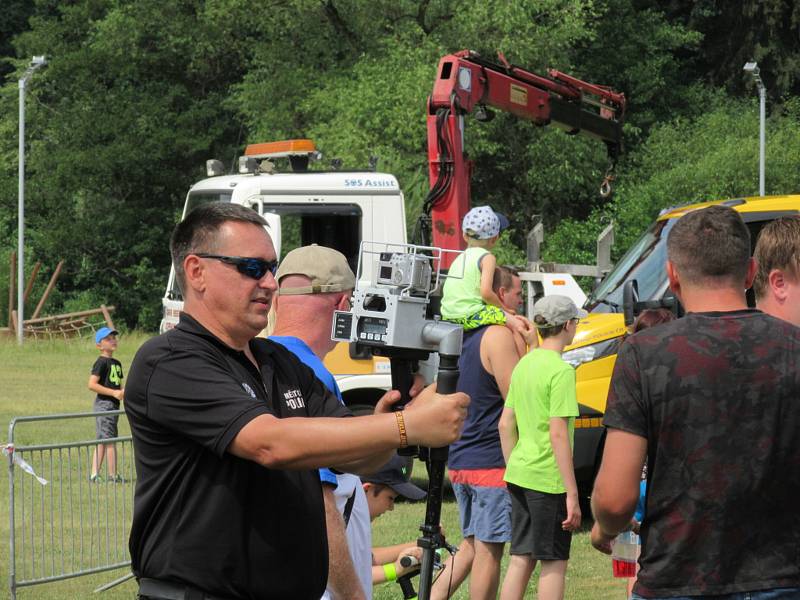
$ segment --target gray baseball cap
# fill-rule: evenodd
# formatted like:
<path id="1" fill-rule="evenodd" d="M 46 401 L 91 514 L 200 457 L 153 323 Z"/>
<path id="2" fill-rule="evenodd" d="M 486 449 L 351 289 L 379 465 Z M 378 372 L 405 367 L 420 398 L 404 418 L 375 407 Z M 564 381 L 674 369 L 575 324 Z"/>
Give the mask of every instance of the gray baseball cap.
<path id="1" fill-rule="evenodd" d="M 355 276 L 350 268 L 345 256 L 337 250 L 314 244 L 291 250 L 281 261 L 276 274 L 276 279 L 280 285 L 281 278 L 290 275 L 301 275 L 309 278 L 311 282 L 309 286 L 288 288 L 280 286 L 279 295 L 298 295 L 333 292 L 341 292 L 351 290 L 355 287 Z"/>
<path id="2" fill-rule="evenodd" d="M 584 318 L 589 314 L 585 310 L 578 308 L 570 298 L 560 295 L 550 295 L 540 299 L 534 306 L 533 313 L 533 319 L 539 316 L 547 322 L 543 324 L 536 324 L 537 328 L 546 328 L 560 325 L 572 319 L 577 319 Z"/>

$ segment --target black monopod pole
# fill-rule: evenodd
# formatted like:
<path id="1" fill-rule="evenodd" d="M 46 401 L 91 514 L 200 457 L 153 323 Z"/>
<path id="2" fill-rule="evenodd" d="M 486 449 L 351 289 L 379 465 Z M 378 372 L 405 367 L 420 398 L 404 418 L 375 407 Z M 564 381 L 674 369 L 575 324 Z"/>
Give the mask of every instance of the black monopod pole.
<path id="1" fill-rule="evenodd" d="M 444 547 L 444 541 L 440 530 L 441 512 L 444 478 L 444 472 L 449 452 L 448 447 L 430 449 L 428 463 L 429 485 L 426 506 L 426 514 L 424 523 L 421 527 L 422 535 L 418 540 L 418 544 L 423 550 L 418 596 L 419 600 L 429 600 L 431 592 L 436 549 Z M 441 394 L 448 394 L 455 393 L 459 374 L 458 365 L 458 356 L 440 354 L 439 368 L 437 378 L 437 392 Z"/>
<path id="2" fill-rule="evenodd" d="M 410 358 L 397 355 L 393 353 L 389 353 L 391 369 L 391 379 L 392 389 L 400 391 L 401 399 L 393 406 L 397 410 L 402 409 L 411 400 L 409 392 L 413 384 L 413 378 L 412 365 L 414 360 Z"/>
<path id="3" fill-rule="evenodd" d="M 395 353 L 390 353 L 391 375 L 392 389 L 400 391 L 401 397 L 400 401 L 394 404 L 394 408 L 398 410 L 403 410 L 406 404 L 411 401 L 410 392 L 414 376 L 412 370 L 413 359 L 406 357 L 399 356 Z M 409 446 L 411 447 L 399 448 L 397 451 L 398 455 L 415 457 L 420 454 L 420 450 L 418 446 Z M 424 355 L 423 359 L 428 357 Z"/>

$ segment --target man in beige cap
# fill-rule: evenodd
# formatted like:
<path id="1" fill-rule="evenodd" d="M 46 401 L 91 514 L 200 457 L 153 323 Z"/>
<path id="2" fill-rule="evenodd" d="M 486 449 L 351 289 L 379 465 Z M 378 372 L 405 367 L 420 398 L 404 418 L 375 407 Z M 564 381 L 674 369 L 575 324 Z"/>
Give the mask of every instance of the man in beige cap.
<path id="1" fill-rule="evenodd" d="M 331 328 L 334 310 L 350 310 L 349 300 L 355 285 L 355 277 L 344 255 L 336 250 L 315 244 L 290 251 L 280 263 L 276 276 L 279 286 L 279 296 L 275 299 L 276 323 L 272 336 L 291 336 L 303 340 L 317 357 L 322 358 L 335 347 L 336 342 L 331 340 Z"/>
<path id="2" fill-rule="evenodd" d="M 276 319 L 275 327 L 270 339 L 286 347 L 315 372 L 316 376 L 342 401 L 342 396 L 334 377 L 321 362 L 337 343 L 330 339 L 334 310 L 350 310 L 349 300 L 355 285 L 355 277 L 344 255 L 334 249 L 314 244 L 292 250 L 285 256 L 276 273 L 280 295 L 275 299 Z M 335 474 L 327 468 L 320 470 L 326 513 L 326 523 L 329 551 L 329 569 L 328 584 L 323 598 L 359 599 L 372 597 L 372 574 L 370 512 L 366 496 L 359 477 L 347 473 Z M 391 556 L 391 562 L 399 561 L 399 556 Z M 411 392 L 415 396 L 421 386 Z"/>

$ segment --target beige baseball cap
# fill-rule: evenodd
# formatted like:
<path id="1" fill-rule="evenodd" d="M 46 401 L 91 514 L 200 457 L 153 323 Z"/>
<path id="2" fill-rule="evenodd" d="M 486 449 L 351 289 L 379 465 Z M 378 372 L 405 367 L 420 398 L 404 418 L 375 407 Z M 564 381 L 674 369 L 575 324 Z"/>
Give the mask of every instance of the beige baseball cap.
<path id="1" fill-rule="evenodd" d="M 289 275 L 301 275 L 309 278 L 312 283 L 308 286 L 288 288 L 279 287 L 279 295 L 298 295 L 346 291 L 351 290 L 355 287 L 355 276 L 350 268 L 345 256 L 337 250 L 314 244 L 295 249 L 289 252 L 280 263 L 276 275 L 279 285 L 282 278 Z"/>

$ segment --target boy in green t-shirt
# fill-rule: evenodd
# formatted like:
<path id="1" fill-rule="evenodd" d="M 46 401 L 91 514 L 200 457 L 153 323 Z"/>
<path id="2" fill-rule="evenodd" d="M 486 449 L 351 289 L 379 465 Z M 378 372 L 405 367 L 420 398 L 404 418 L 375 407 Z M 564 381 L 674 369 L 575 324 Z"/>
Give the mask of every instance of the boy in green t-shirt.
<path id="1" fill-rule="evenodd" d="M 522 599 L 537 560 L 542 563 L 537 596 L 541 600 L 560 600 L 564 597 L 565 577 L 572 532 L 580 526 L 581 515 L 572 457 L 575 417 L 579 414 L 576 396 L 574 369 L 561 358 L 561 351 L 573 341 L 579 319 L 588 315 L 567 297 L 555 295 L 543 298 L 535 304 L 533 320 L 542 338 L 541 345 L 522 358 L 513 371 L 507 398 L 499 424 L 502 449 L 507 464 L 505 477 L 512 500 L 512 526 L 511 557 L 500 595 L 501 600 Z"/>

